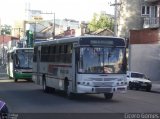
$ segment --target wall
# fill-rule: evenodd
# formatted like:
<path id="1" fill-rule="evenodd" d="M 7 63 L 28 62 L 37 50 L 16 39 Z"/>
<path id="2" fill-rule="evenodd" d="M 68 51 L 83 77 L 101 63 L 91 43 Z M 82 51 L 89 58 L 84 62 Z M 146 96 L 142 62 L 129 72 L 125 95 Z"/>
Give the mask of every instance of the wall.
<path id="1" fill-rule="evenodd" d="M 132 44 L 131 46 L 130 44 L 129 61 L 129 70 L 139 72 L 141 72 L 145 74 L 153 81 L 153 80 L 160 81 L 160 51 L 160 44 Z"/>
<path id="2" fill-rule="evenodd" d="M 130 40 L 129 38 L 130 44 L 143 44 L 154 43 L 158 43 L 158 42 L 160 39 L 160 29 L 156 28 L 155 29 L 151 29 L 147 28 L 149 29 L 135 30 L 130 30 Z"/>
<path id="3" fill-rule="evenodd" d="M 7 42 L 13 40 L 11 39 L 19 40 L 19 38 L 14 37 L 6 35 L 2 36 L 4 35 L 0 35 L 0 44 L 1 44 L 5 43 L 4 44 L 9 43 Z"/>

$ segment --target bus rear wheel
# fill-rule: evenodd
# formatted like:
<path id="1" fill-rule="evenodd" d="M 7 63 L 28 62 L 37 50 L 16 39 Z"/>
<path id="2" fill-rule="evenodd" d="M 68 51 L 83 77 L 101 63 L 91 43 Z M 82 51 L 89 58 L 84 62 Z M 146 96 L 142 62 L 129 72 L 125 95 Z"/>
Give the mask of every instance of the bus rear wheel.
<path id="1" fill-rule="evenodd" d="M 14 82 L 17 82 L 19 80 L 16 78 L 14 78 Z"/>
<path id="2" fill-rule="evenodd" d="M 109 100 L 112 99 L 113 95 L 113 93 L 104 93 L 104 95 L 105 99 Z"/>
<path id="3" fill-rule="evenodd" d="M 49 91 L 49 87 L 46 86 L 46 79 L 43 78 L 43 84 L 42 82 L 43 90 L 44 92 L 48 93 Z"/>
<path id="4" fill-rule="evenodd" d="M 64 90 L 67 97 L 67 98 L 72 99 L 74 98 L 74 95 L 71 91 L 70 93 L 69 86 L 69 80 L 67 79 L 65 79 L 64 84 Z"/>

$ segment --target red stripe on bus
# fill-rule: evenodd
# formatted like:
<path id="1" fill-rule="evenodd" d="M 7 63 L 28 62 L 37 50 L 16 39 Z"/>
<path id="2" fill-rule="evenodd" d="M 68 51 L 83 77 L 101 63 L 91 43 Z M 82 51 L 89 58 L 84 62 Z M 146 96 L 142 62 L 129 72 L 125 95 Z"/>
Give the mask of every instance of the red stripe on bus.
<path id="1" fill-rule="evenodd" d="M 47 67 L 72 67 L 72 65 L 54 65 L 52 64 Z"/>

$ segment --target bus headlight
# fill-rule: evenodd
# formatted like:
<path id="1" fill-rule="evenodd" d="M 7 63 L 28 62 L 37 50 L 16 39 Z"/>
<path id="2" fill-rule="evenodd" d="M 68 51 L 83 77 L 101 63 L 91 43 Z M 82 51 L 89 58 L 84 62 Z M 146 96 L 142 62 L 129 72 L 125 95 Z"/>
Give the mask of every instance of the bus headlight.
<path id="1" fill-rule="evenodd" d="M 87 86 L 90 86 L 92 84 L 89 82 L 83 81 L 85 82 L 80 82 L 79 84 Z"/>
<path id="2" fill-rule="evenodd" d="M 116 80 L 119 82 L 123 81 L 123 79 L 120 79 L 120 78 Z"/>
<path id="3" fill-rule="evenodd" d="M 14 71 L 18 73 L 23 73 L 19 70 L 15 69 Z"/>

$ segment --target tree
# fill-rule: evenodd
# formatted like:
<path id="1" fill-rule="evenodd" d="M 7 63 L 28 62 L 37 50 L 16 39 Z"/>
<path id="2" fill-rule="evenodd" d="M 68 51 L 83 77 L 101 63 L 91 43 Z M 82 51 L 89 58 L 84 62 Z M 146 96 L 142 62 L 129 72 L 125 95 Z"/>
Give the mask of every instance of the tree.
<path id="1" fill-rule="evenodd" d="M 97 21 L 98 17 L 98 14 L 94 13 L 93 18 L 89 24 L 88 23 L 88 28 L 90 31 L 94 31 L 98 29 L 98 24 L 97 23 L 98 19 Z"/>
<path id="2" fill-rule="evenodd" d="M 11 31 L 12 27 L 9 25 L 5 25 L 7 24 L 1 26 L 1 34 L 5 34 L 3 33 L 10 35 L 11 35 Z"/>
<path id="3" fill-rule="evenodd" d="M 98 14 L 94 13 L 93 18 L 90 23 L 89 22 L 88 29 L 91 31 L 95 31 L 101 28 L 104 29 L 102 28 L 107 28 L 111 30 L 112 32 L 113 30 L 113 22 L 112 18 L 111 18 L 105 14 L 101 13 L 102 14 Z"/>

